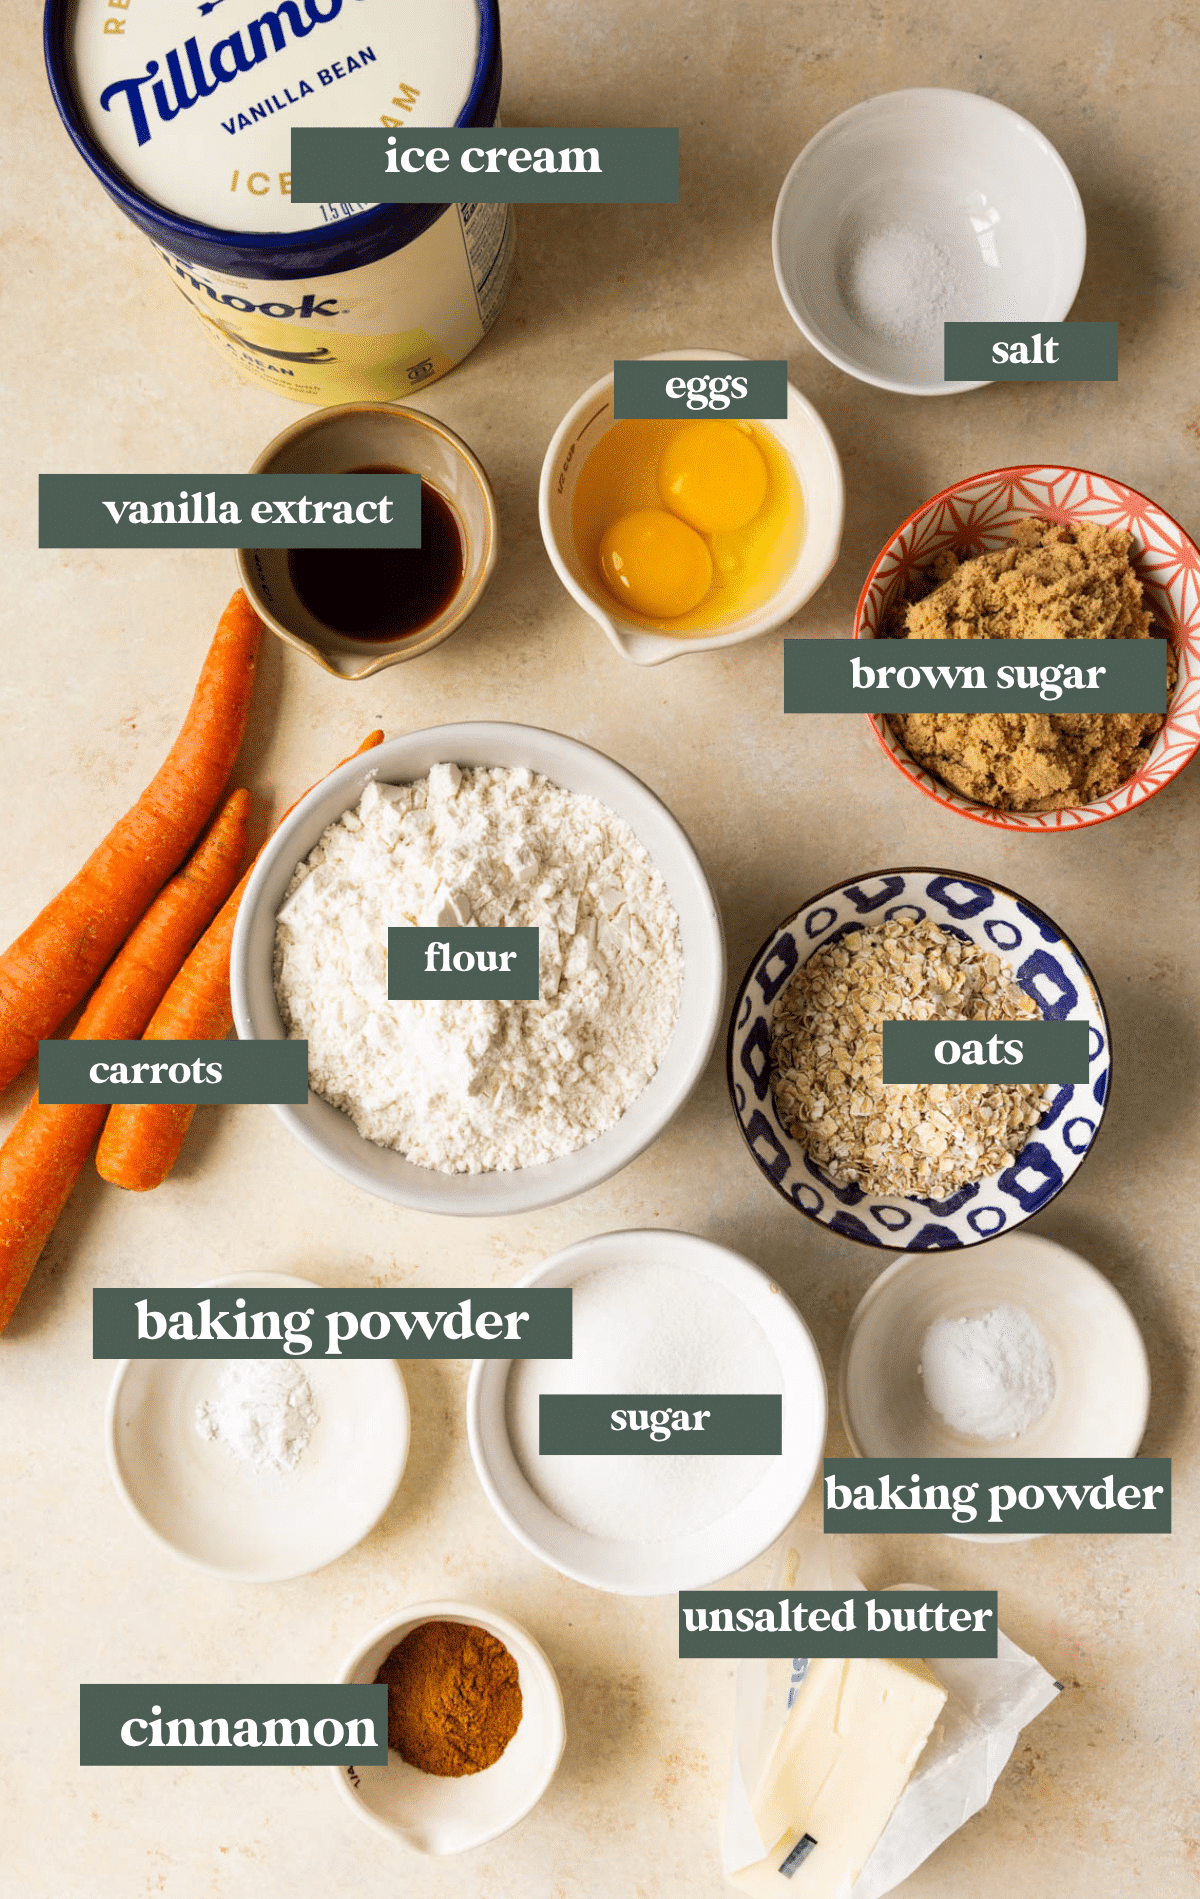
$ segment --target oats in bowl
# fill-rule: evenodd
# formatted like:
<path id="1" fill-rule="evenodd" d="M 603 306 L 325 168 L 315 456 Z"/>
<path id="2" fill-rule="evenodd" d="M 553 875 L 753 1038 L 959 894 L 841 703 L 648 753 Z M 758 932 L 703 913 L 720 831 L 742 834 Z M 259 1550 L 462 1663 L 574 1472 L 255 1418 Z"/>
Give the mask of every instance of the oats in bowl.
<path id="1" fill-rule="evenodd" d="M 771 1033 L 771 1088 L 782 1123 L 837 1185 L 855 1184 L 870 1193 L 946 1197 L 961 1186 L 994 1175 L 1018 1154 L 1040 1120 L 1052 1091 L 1043 1084 L 883 1083 L 881 1030 L 886 1020 L 1015 1021 L 1041 1013 L 995 954 L 950 933 L 928 919 L 895 919 L 848 932 L 819 949 L 797 970 L 776 1006 Z"/>

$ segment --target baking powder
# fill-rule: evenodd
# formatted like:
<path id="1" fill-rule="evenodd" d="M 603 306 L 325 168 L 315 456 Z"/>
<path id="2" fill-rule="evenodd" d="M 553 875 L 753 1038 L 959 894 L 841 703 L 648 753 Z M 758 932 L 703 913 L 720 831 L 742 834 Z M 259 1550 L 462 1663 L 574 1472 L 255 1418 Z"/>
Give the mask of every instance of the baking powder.
<path id="1" fill-rule="evenodd" d="M 196 1409 L 196 1427 L 202 1437 L 221 1443 L 239 1462 L 260 1473 L 287 1474 L 294 1471 L 306 1449 L 319 1415 L 309 1377 L 301 1368 L 276 1361 L 245 1360 L 228 1363 L 222 1371 L 212 1398 L 201 1402 Z"/>
<path id="2" fill-rule="evenodd" d="M 1053 1361 L 1044 1336 L 1029 1314 L 1019 1307 L 1004 1304 L 976 1318 L 937 1319 L 925 1334 L 918 1367 L 930 1407 L 953 1429 L 965 1435 L 989 1440 L 1017 1437 L 1032 1427 L 1050 1407 L 1056 1388 Z"/>

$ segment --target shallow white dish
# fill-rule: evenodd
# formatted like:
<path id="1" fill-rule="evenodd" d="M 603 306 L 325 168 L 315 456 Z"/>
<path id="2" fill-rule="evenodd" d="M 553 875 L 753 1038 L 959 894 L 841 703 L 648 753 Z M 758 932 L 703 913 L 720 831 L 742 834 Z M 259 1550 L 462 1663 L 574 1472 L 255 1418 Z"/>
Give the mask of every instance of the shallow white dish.
<path id="1" fill-rule="evenodd" d="M 522 1720 L 500 1759 L 484 1772 L 455 1778 L 424 1774 L 391 1752 L 386 1765 L 330 1767 L 339 1791 L 357 1817 L 378 1833 L 428 1855 L 446 1855 L 479 1846 L 511 1828 L 533 1808 L 553 1779 L 565 1742 L 563 1703 L 557 1677 L 543 1650 L 523 1628 L 502 1615 L 461 1601 L 431 1601 L 405 1607 L 376 1626 L 346 1662 L 338 1681 L 370 1685 L 386 1656 L 416 1625 L 433 1620 L 463 1622 L 483 1628 L 503 1643 L 517 1663 L 522 1699 Z"/>
<path id="2" fill-rule="evenodd" d="M 702 1587 L 734 1572 L 757 1557 L 786 1529 L 805 1501 L 822 1456 L 826 1423 L 826 1388 L 821 1362 L 809 1330 L 789 1298 L 755 1264 L 728 1249 L 687 1233 L 652 1229 L 618 1231 L 589 1238 L 557 1253 L 518 1283 L 522 1285 L 565 1286 L 600 1267 L 644 1262 L 648 1256 L 706 1274 L 740 1299 L 762 1327 L 779 1361 L 783 1395 L 783 1449 L 770 1474 L 734 1509 L 710 1525 L 667 1542 L 619 1541 L 594 1537 L 564 1521 L 543 1502 L 525 1478 L 509 1441 L 506 1407 L 510 1360 L 478 1360 L 472 1368 L 467 1399 L 468 1438 L 476 1470 L 490 1503 L 512 1534 L 542 1561 L 572 1579 L 612 1593 L 649 1596 Z"/>
<path id="3" fill-rule="evenodd" d="M 804 534 L 795 564 L 773 596 L 754 612 L 710 634 L 681 637 L 649 631 L 639 622 L 623 615 L 616 602 L 597 597 L 577 552 L 572 525 L 573 501 L 579 474 L 590 453 L 614 425 L 612 373 L 593 384 L 572 407 L 555 433 L 544 457 L 539 490 L 539 518 L 547 553 L 566 589 L 626 658 L 643 665 L 655 665 L 677 656 L 738 644 L 784 624 L 814 595 L 834 566 L 840 549 L 845 501 L 841 464 L 832 438 L 814 407 L 789 383 L 786 419 L 758 421 L 756 426 L 773 434 L 788 457 L 801 487 L 805 512 Z M 717 349 L 682 348 L 660 352 L 643 360 L 747 360 L 740 355 Z"/>
<path id="4" fill-rule="evenodd" d="M 843 287 L 849 260 L 861 239 L 897 224 L 924 231 L 947 252 L 959 293 L 949 316 L 966 321 L 1060 321 L 1067 317 L 1080 284 L 1086 252 L 1086 223 L 1078 190 L 1059 152 L 1027 120 L 990 98 L 950 89 L 918 88 L 878 95 L 851 108 L 826 124 L 800 153 L 781 186 L 774 216 L 772 250 L 778 288 L 793 319 L 810 342 L 835 365 L 864 382 L 905 394 L 942 395 L 983 386 L 982 382 L 944 382 L 942 321 L 921 342 L 891 342 L 865 328 L 849 309 Z"/>
<path id="5" fill-rule="evenodd" d="M 423 1211 L 484 1217 L 526 1211 L 569 1199 L 610 1177 L 644 1150 L 683 1107 L 705 1068 L 721 1022 L 725 966 L 723 929 L 713 893 L 689 839 L 663 803 L 631 773 L 598 751 L 558 733 L 522 725 L 480 722 L 436 727 L 392 739 L 339 767 L 308 794 L 267 842 L 239 908 L 231 955 L 231 987 L 235 1027 L 240 1038 L 284 1039 L 273 984 L 275 918 L 291 876 L 328 826 L 356 804 L 370 778 L 400 784 L 424 777 L 434 764 L 448 759 L 462 766 L 527 766 L 573 791 L 594 796 L 628 822 L 662 874 L 679 917 L 684 969 L 679 1015 L 659 1069 L 616 1125 L 576 1152 L 543 1164 L 509 1172 L 450 1174 L 419 1166 L 361 1136 L 348 1116 L 311 1092 L 306 1106 L 278 1105 L 274 1111 L 310 1154 L 363 1190 Z"/>
<path id="6" fill-rule="evenodd" d="M 409 1405 L 400 1367 L 392 1360 L 364 1359 L 339 1363 L 289 1358 L 308 1373 L 320 1418 L 295 1470 L 285 1476 L 257 1475 L 195 1428 L 196 1405 L 210 1397 L 229 1359 L 130 1359 L 118 1363 L 107 1404 L 105 1426 L 108 1465 L 119 1496 L 150 1537 L 168 1552 L 207 1572 L 240 1581 L 280 1581 L 308 1574 L 339 1558 L 367 1535 L 387 1509 L 403 1474 L 409 1446 Z M 217 1288 L 312 1288 L 315 1281 L 268 1272 L 244 1272 L 203 1284 Z"/>
<path id="7" fill-rule="evenodd" d="M 1134 1457 L 1149 1417 L 1150 1383 L 1146 1353 L 1137 1324 L 1120 1294 L 1093 1265 L 1056 1242 L 1021 1232 L 965 1252 L 949 1251 L 906 1255 L 892 1263 L 869 1288 L 852 1318 L 842 1355 L 838 1403 L 853 1454 L 868 1457 Z M 978 1317 L 1003 1303 L 1023 1307 L 1043 1333 L 1053 1361 L 1056 1389 L 1049 1408 L 1035 1424 L 1015 1438 L 983 1439 L 956 1432 L 927 1404 L 918 1367 L 924 1335 L 936 1318 Z"/>

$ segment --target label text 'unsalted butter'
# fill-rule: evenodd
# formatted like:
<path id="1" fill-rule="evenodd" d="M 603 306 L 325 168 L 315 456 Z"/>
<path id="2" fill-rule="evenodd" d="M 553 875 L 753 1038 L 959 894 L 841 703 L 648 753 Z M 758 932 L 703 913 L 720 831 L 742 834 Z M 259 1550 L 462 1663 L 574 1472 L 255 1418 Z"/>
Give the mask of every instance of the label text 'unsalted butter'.
<path id="1" fill-rule="evenodd" d="M 997 1652 L 997 1597 L 994 1591 L 895 1590 L 875 1593 L 824 1591 L 790 1592 L 705 1590 L 679 1593 L 679 1657 L 816 1656 L 995 1656 Z"/>

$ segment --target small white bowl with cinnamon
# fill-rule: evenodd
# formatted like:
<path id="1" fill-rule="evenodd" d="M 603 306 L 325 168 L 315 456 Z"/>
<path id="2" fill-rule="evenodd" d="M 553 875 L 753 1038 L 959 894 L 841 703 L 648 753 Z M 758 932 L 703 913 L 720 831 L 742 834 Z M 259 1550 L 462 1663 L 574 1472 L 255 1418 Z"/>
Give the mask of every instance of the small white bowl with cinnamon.
<path id="1" fill-rule="evenodd" d="M 389 1753 L 386 1765 L 339 1765 L 328 1770 L 347 1805 L 374 1832 L 424 1855 L 445 1856 L 480 1846 L 514 1827 L 541 1800 L 556 1772 L 565 1742 L 563 1703 L 556 1673 L 541 1647 L 523 1627 L 497 1611 L 459 1600 L 433 1600 L 410 1605 L 379 1622 L 349 1656 L 338 1678 L 343 1684 L 376 1684 L 383 1669 L 389 1676 Z"/>

